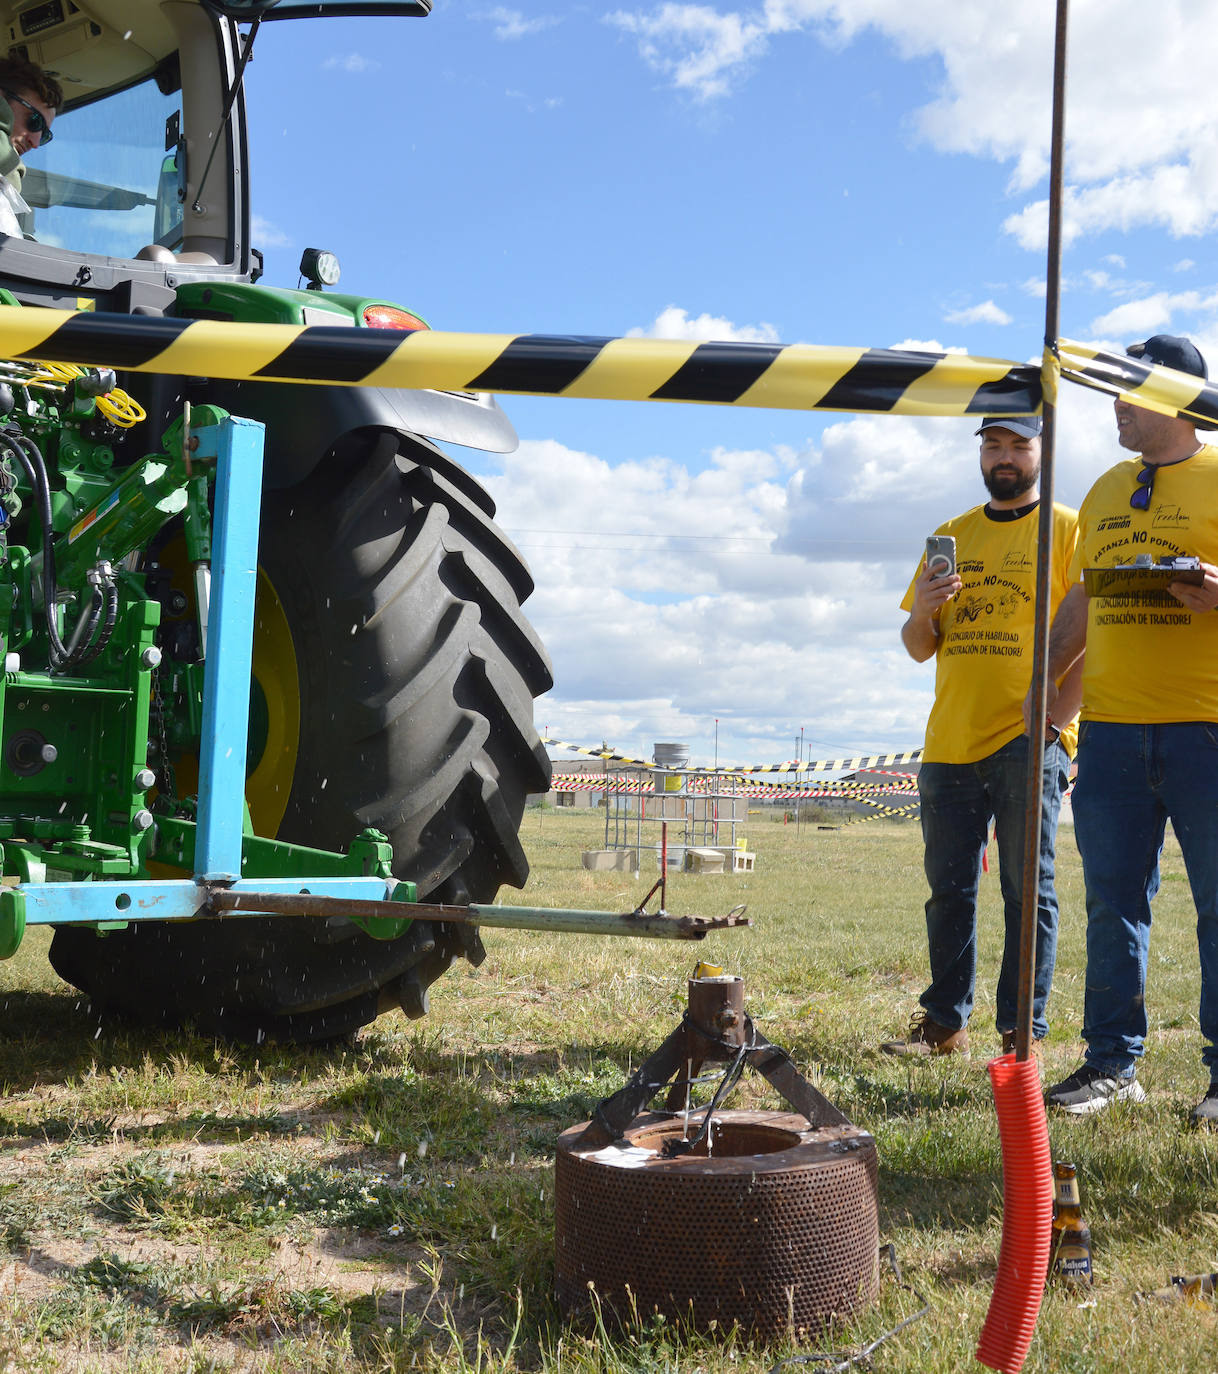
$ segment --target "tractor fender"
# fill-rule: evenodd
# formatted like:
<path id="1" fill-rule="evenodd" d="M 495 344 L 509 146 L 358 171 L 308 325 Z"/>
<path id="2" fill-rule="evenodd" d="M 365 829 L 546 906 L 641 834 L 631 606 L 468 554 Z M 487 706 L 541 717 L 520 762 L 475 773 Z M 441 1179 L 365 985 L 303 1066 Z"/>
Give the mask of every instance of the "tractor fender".
<path id="1" fill-rule="evenodd" d="M 273 488 L 291 487 L 304 480 L 343 435 L 361 429 L 391 430 L 494 453 L 510 453 L 519 445 L 513 425 L 492 396 L 481 394 L 222 380 L 213 378 L 207 384 L 206 399 L 234 414 L 261 421 L 266 425 L 265 458 L 266 486 Z"/>

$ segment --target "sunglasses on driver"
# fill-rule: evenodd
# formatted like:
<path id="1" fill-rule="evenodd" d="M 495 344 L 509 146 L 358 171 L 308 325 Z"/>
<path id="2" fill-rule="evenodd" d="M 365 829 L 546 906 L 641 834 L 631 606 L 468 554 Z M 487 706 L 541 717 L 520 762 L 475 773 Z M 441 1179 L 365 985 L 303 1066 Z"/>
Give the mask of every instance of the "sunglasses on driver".
<path id="1" fill-rule="evenodd" d="M 40 139 L 40 146 L 47 146 L 53 139 L 53 133 L 43 113 L 28 101 L 13 91 L 5 89 L 2 94 L 11 102 L 23 106 L 28 113 L 25 115 L 26 128 L 29 133 L 38 135 Z"/>

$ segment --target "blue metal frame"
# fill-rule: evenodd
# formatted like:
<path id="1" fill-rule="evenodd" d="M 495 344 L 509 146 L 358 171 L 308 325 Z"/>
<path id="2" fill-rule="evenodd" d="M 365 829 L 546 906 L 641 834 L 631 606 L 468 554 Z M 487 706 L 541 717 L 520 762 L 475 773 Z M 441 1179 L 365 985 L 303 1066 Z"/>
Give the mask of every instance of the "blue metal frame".
<path id="1" fill-rule="evenodd" d="M 390 900 L 397 883 L 381 876 L 241 880 L 249 707 L 262 481 L 264 425 L 233 416 L 222 423 L 191 432 L 198 441 L 192 457 L 217 460 L 212 549 L 212 591 L 205 668 L 194 879 L 30 882 L 11 889 L 23 899 L 25 925 L 111 924 L 149 920 L 183 920 L 197 916 L 206 903 L 208 882 L 239 890 L 379 900 Z"/>
<path id="2" fill-rule="evenodd" d="M 252 650 L 262 483 L 264 426 L 259 422 L 235 418 L 195 431 L 198 458 L 216 458 L 215 512 L 213 524 L 211 609 L 204 673 L 203 716 L 199 766 L 198 837 L 196 843 L 196 875 L 209 880 L 231 881 L 240 878 L 248 731 L 248 690 L 252 669 Z"/>
<path id="3" fill-rule="evenodd" d="M 16 890 L 24 897 L 26 925 L 60 925 L 192 919 L 200 914 L 208 892 L 201 879 L 61 882 L 21 884 Z M 225 884 L 229 890 L 285 894 L 307 893 L 318 896 L 380 900 L 390 900 L 397 881 L 378 877 L 322 878 L 296 879 L 256 879 Z M 225 916 L 225 919 L 242 919 L 246 913 Z M 409 907 L 402 907 L 403 915 L 409 916 Z"/>

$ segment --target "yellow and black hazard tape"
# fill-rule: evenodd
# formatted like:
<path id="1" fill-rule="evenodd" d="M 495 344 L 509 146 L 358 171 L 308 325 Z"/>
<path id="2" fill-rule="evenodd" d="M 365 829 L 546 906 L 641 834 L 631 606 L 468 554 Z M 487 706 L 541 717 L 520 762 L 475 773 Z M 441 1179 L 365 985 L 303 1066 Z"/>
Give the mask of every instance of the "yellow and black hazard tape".
<path id="1" fill-rule="evenodd" d="M 750 779 L 726 796 L 780 801 L 838 797 L 865 799 L 875 795 L 890 795 L 917 792 L 916 778 L 905 774 L 892 774 L 893 782 L 862 783 L 848 779 L 802 786 Z M 619 773 L 611 774 L 608 780 L 601 774 L 555 774 L 551 778 L 551 789 L 558 791 L 588 791 L 638 794 L 651 791 L 654 785 L 648 778 L 628 778 Z M 712 795 L 710 778 L 692 780 L 687 793 L 696 797 Z M 681 795 L 674 793 L 658 794 L 669 796 Z"/>
<path id="2" fill-rule="evenodd" d="M 98 363 L 125 370 L 250 380 L 682 402 L 917 415 L 985 416 L 1035 412 L 1041 401 L 1040 369 L 1007 361 L 944 353 L 761 343 L 701 342 L 592 336 L 483 334 L 247 323 L 0 306 L 0 356 Z"/>
<path id="3" fill-rule="evenodd" d="M 1205 427 L 1218 427 L 1218 386 L 1192 375 L 1159 365 L 1153 365 L 1123 354 L 1113 354 L 1062 338 L 1058 345 L 1062 377 L 1168 415 L 1183 414 Z"/>
<path id="4" fill-rule="evenodd" d="M 679 402 L 927 416 L 999 416 L 1040 412 L 1043 394 L 1040 368 L 1006 360 L 933 352 L 719 341 L 704 342 L 598 336 L 485 334 L 247 323 L 0 305 L 0 357 L 104 364 L 123 370 L 247 380 Z M 1050 353 L 1060 364 L 1061 377 L 1107 392 L 1126 395 L 1163 413 L 1183 412 L 1202 423 L 1218 426 L 1218 387 L 1173 370 L 1062 339 Z"/>
<path id="5" fill-rule="evenodd" d="M 688 774 L 709 773 L 744 776 L 768 773 L 791 773 L 872 769 L 880 769 L 921 760 L 922 748 L 897 753 L 868 755 L 832 760 L 791 761 L 783 763 L 751 765 L 724 765 L 667 767 L 651 761 L 624 755 L 606 747 L 599 749 L 584 747 L 543 735 L 540 740 L 543 744 L 573 751 L 609 762 L 620 762 L 652 771 Z"/>
<path id="6" fill-rule="evenodd" d="M 920 809 L 920 801 L 895 808 L 881 807 L 876 803 L 867 801 L 867 804 L 876 808 L 873 814 L 854 817 L 842 823 L 842 828 L 884 818 L 908 818 L 915 814 Z"/>

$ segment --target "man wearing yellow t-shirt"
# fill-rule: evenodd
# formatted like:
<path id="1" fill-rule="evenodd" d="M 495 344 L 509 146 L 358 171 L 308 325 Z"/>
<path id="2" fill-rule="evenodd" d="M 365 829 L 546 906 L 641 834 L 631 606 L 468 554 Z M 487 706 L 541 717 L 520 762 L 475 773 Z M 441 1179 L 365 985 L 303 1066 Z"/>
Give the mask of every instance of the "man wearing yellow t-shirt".
<path id="1" fill-rule="evenodd" d="M 935 700 L 928 722 L 919 781 L 926 874 L 931 893 L 926 909 L 931 978 L 905 1038 L 884 1043 L 883 1051 L 906 1056 L 966 1052 L 976 975 L 978 885 L 991 822 L 996 826 L 1005 917 L 1005 945 L 996 998 L 996 1020 L 1005 1051 L 1013 1050 L 1017 1013 L 1028 740 L 1021 711 L 1031 672 L 1038 531 L 1041 420 L 1034 416 L 988 419 L 981 427 L 981 475 L 990 495 L 988 502 L 942 525 L 936 533 L 956 539 L 957 573 L 936 577 L 924 560 L 901 605 L 910 614 L 900 633 L 906 650 L 918 662 L 936 658 Z M 1046 1006 L 1055 962 L 1058 910 L 1054 884 L 1055 837 L 1073 738 L 1081 669 L 1070 669 L 1046 726 L 1032 1032 L 1037 1041 L 1047 1035 Z M 1051 595 L 1055 608 L 1069 588 L 1066 578 L 1076 539 L 1076 511 L 1055 504 Z"/>
<path id="2" fill-rule="evenodd" d="M 1115 404 L 1119 444 L 1139 457 L 1122 461 L 1099 478 L 1082 503 L 1070 591 L 1055 616 L 1050 642 L 1049 672 L 1059 671 L 1086 648 L 1078 777 L 1072 806 L 1087 895 L 1087 966 L 1083 1034 L 1087 1047 L 1083 1066 L 1048 1092 L 1048 1104 L 1075 1115 L 1095 1112 L 1118 1100 L 1141 1101 L 1146 1096 L 1135 1075 L 1147 1031 L 1144 997 L 1153 898 L 1159 888 L 1159 859 L 1168 818 L 1181 846 L 1196 909 L 1201 972 L 1200 1026 L 1211 1086 L 1192 1115 L 1197 1124 L 1218 1125 L 1218 743 L 1218 486 L 1218 449 L 1198 441 L 1195 424 L 1180 415 L 1163 415 L 1119 398 Z M 1087 595 L 1082 570 L 1132 564 L 1143 553 L 1153 563 L 1188 555 L 1200 560 L 1197 583 L 1174 579 L 1165 590 L 1119 596 Z M 1130 356 L 1205 379 L 1205 360 L 1189 339 L 1160 335 L 1127 349 Z"/>

